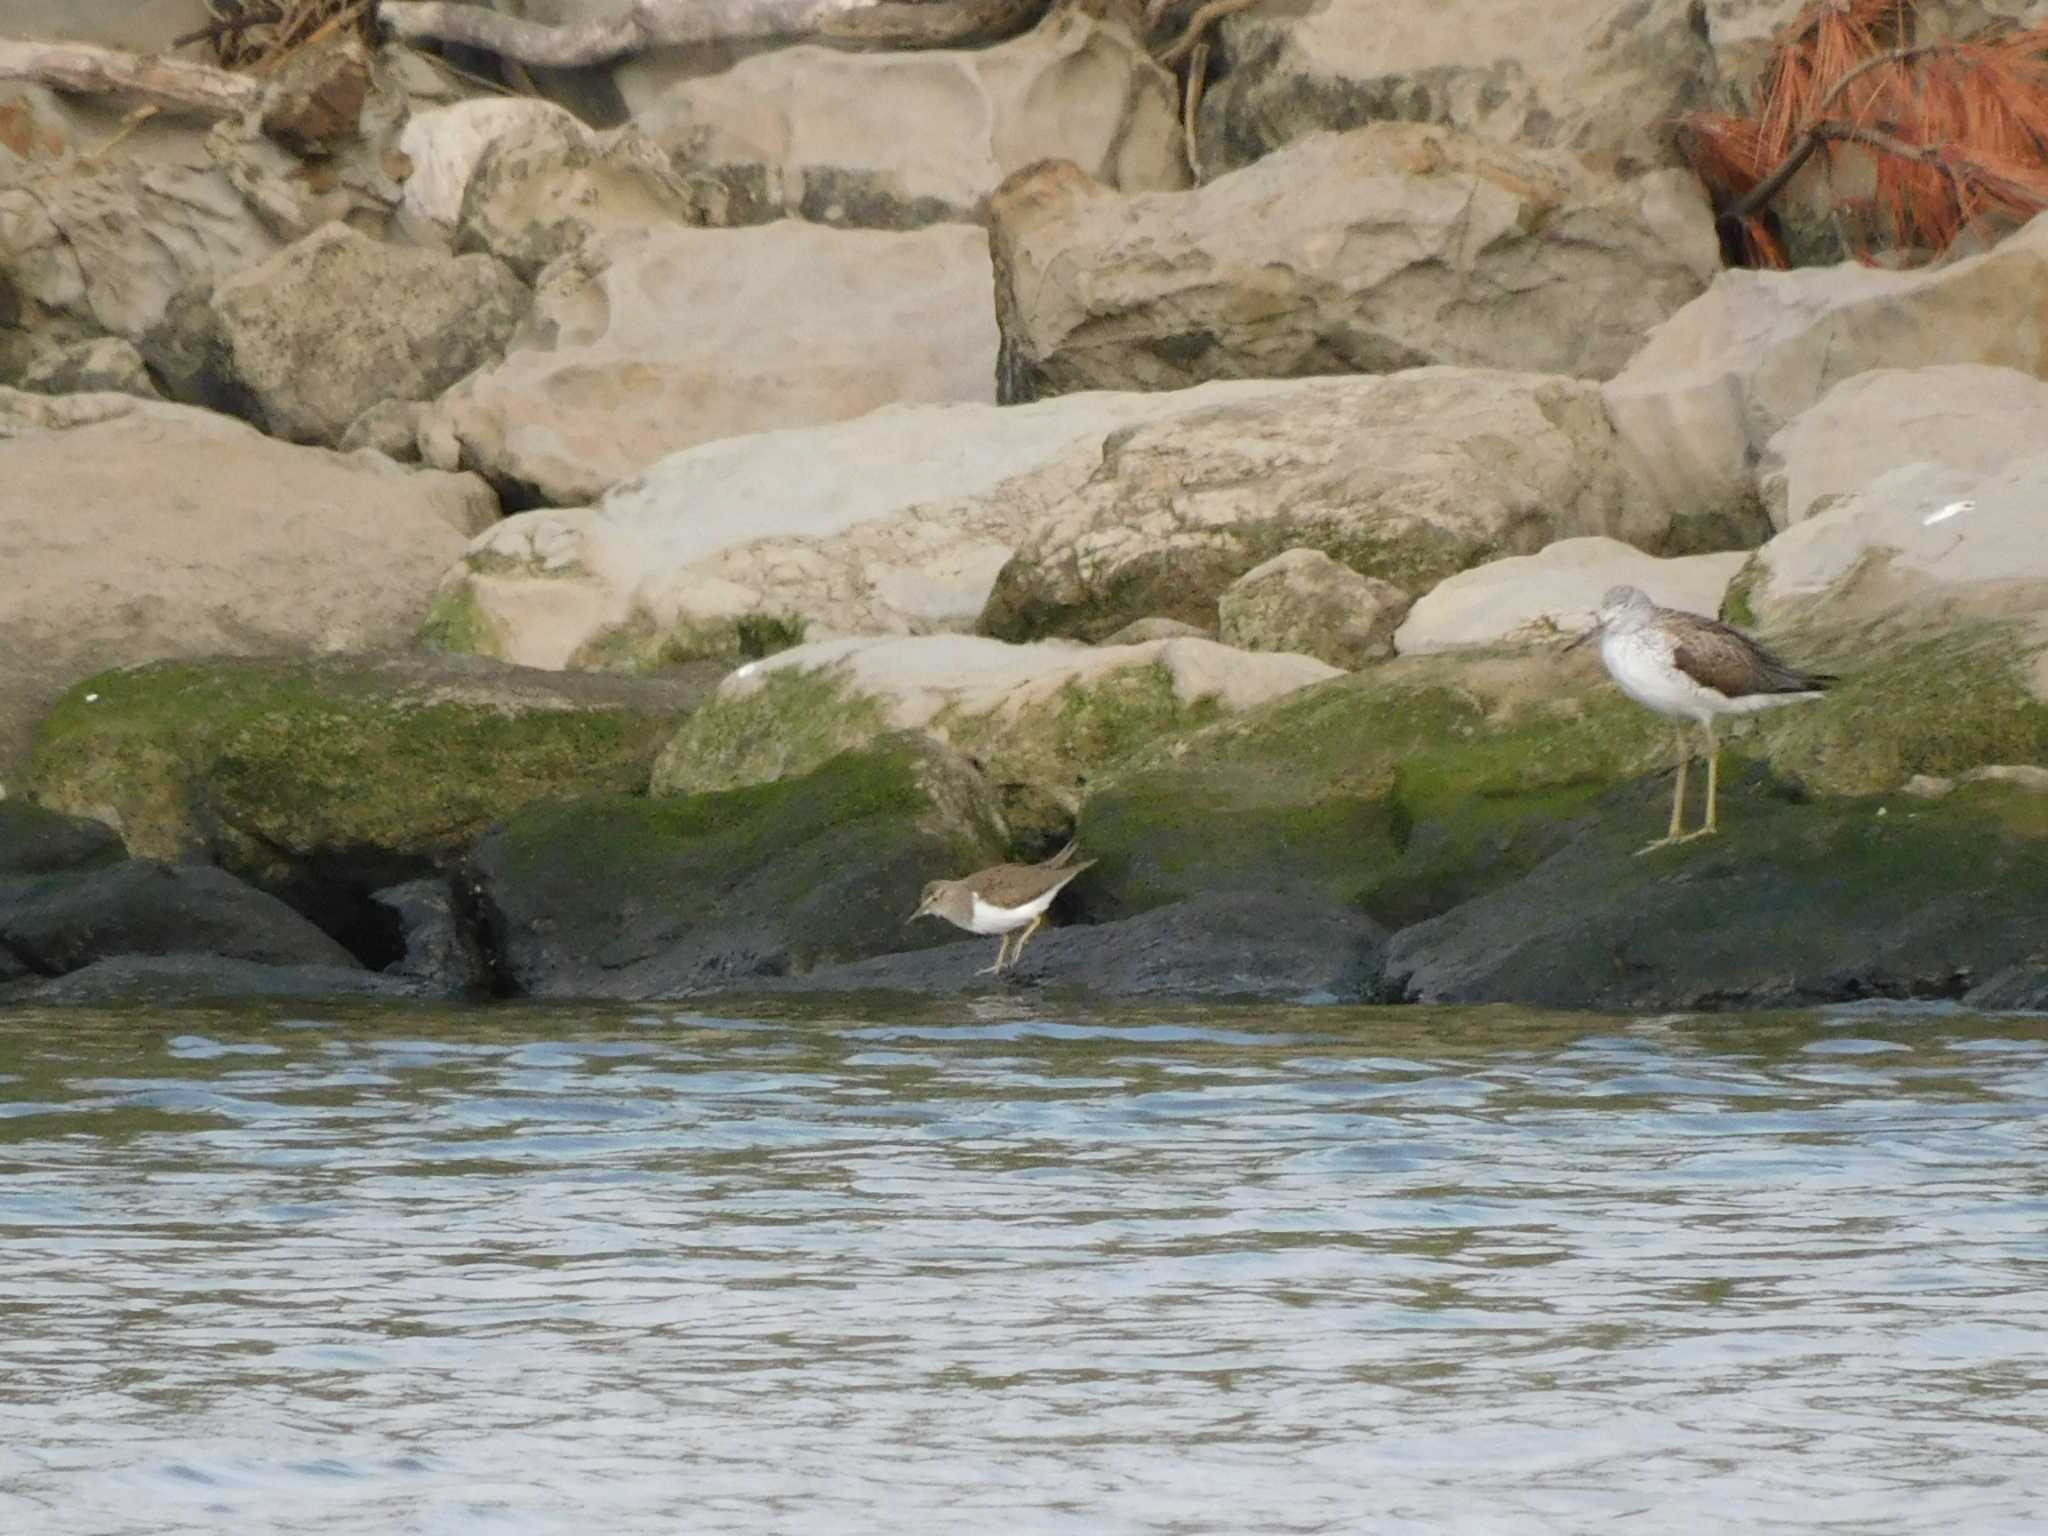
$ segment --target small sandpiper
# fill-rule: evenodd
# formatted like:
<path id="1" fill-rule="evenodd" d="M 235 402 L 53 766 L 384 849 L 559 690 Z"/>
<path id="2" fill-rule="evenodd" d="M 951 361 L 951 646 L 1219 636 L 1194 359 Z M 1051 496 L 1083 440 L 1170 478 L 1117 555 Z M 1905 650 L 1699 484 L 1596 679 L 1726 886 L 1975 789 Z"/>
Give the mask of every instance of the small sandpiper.
<path id="1" fill-rule="evenodd" d="M 1036 865 L 1000 864 L 956 880 L 934 880 L 925 886 L 920 903 L 907 922 L 929 914 L 941 917 L 959 927 L 980 935 L 1004 934 L 996 963 L 976 974 L 996 974 L 1020 957 L 1025 944 L 1044 920 L 1044 913 L 1061 890 L 1096 861 L 1072 862 L 1079 844 L 1071 842 L 1052 857 Z M 1014 954 L 1010 948 L 1013 935 L 1016 939 Z"/>
<path id="2" fill-rule="evenodd" d="M 1621 584 L 1605 592 L 1595 627 L 1566 647 L 1572 649 L 1597 635 L 1603 664 L 1624 694 L 1659 714 L 1698 721 L 1706 734 L 1709 771 L 1704 824 L 1689 835 L 1680 832 L 1689 756 L 1683 724 L 1677 727 L 1678 771 L 1668 834 L 1644 847 L 1643 852 L 1717 833 L 1718 744 L 1714 725 L 1720 716 L 1748 714 L 1776 706 L 1819 699 L 1835 677 L 1796 670 L 1753 640 L 1714 619 L 1657 605 L 1638 588 Z"/>

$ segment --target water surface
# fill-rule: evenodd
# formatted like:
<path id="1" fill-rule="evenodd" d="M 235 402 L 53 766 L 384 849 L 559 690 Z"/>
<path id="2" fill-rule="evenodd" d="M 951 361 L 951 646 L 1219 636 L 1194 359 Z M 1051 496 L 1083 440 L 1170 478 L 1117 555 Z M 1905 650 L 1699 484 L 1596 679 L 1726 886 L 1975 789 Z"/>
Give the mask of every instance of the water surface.
<path id="1" fill-rule="evenodd" d="M 2048 1520 L 2048 1021 L 1936 1011 L 1731 1019 L 1590 1019 L 1496 1010 L 1173 1012 L 1046 1018 L 993 1002 L 887 1016 L 715 1017 L 673 1009 L 0 1014 L 0 1532 L 94 1536 L 232 1531 L 602 1533 L 2042 1531 Z"/>

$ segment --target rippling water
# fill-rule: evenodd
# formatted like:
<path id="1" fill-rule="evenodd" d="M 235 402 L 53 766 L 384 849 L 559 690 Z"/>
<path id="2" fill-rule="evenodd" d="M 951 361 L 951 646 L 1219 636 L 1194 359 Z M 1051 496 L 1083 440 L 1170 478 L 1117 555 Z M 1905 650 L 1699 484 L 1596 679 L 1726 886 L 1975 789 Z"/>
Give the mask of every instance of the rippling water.
<path id="1" fill-rule="evenodd" d="M 1002 1532 L 2037 1531 L 2048 1527 L 2048 1020 L 1928 1013 L 1620 1022 L 1495 1010 L 1113 1014 L 1074 1021 L 968 1004 L 894 1019 L 548 1010 L 0 1015 L 0 1532 Z"/>

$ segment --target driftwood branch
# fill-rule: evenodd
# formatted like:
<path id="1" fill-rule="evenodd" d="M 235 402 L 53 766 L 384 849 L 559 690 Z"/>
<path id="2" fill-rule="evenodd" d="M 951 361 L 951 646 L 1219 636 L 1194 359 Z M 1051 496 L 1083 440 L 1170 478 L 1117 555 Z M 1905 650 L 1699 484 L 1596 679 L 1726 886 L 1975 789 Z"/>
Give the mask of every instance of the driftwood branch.
<path id="1" fill-rule="evenodd" d="M 1866 59 L 1843 73 L 1816 103 L 1813 116 L 1778 166 L 1722 212 L 1721 219 L 1739 221 L 1750 218 L 1767 206 L 1809 161 L 1825 139 L 1853 139 L 1872 147 L 1882 147 L 1863 135 L 1873 131 L 1823 117 L 1853 81 L 1877 68 L 1898 63 L 1943 46 L 1936 43 L 1904 46 Z M 1907 158 L 1926 159 L 1909 147 L 1901 147 Z"/>
<path id="2" fill-rule="evenodd" d="M 544 25 L 449 0 L 381 0 L 378 20 L 393 36 L 408 42 L 430 41 L 470 46 L 531 67 L 565 68 L 597 64 L 656 48 L 730 41 L 761 41 L 819 37 L 901 46 L 934 47 L 981 43 L 1010 35 L 1042 14 L 1048 0 L 630 0 L 614 16 L 558 26 Z"/>
<path id="3" fill-rule="evenodd" d="M 0 80 L 27 81 L 72 94 L 125 97 L 161 110 L 223 118 L 237 117 L 263 100 L 265 85 L 254 78 L 191 62 L 75 43 L 55 43 L 0 38 Z"/>
<path id="4" fill-rule="evenodd" d="M 1249 8 L 1260 0 L 1211 0 L 1196 11 L 1179 37 L 1156 56 L 1161 65 L 1170 69 L 1189 56 L 1208 28 L 1223 18 Z"/>

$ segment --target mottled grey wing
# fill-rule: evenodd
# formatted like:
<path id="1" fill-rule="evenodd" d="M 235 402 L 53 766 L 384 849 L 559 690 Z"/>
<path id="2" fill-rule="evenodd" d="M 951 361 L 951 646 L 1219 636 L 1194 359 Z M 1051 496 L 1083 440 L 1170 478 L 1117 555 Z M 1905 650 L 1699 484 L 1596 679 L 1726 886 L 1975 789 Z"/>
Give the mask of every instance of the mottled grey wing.
<path id="1" fill-rule="evenodd" d="M 1093 864 L 1093 859 L 1056 868 L 1007 864 L 994 867 L 974 877 L 973 888 L 987 904 L 1010 908 L 1028 903 L 1046 892 L 1063 886 Z"/>
<path id="2" fill-rule="evenodd" d="M 1731 698 L 1773 693 L 1820 691 L 1834 680 L 1830 675 L 1801 672 L 1785 663 L 1760 644 L 1716 621 L 1693 617 L 1674 638 L 1673 661 L 1691 680 Z"/>

